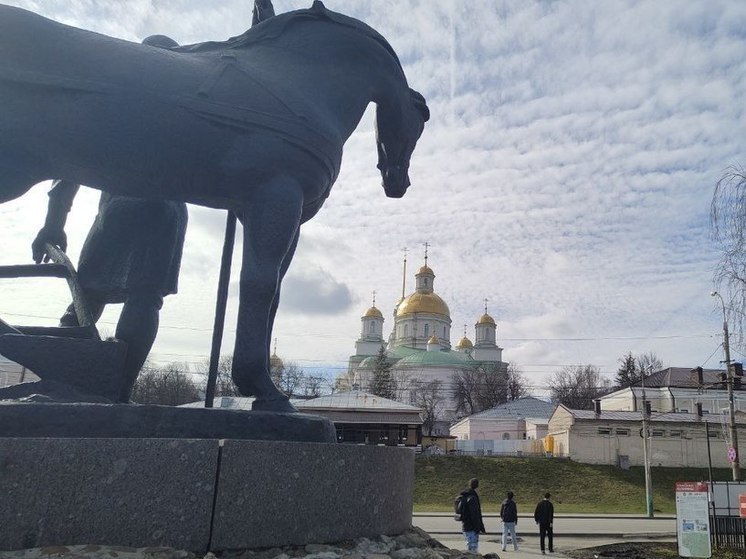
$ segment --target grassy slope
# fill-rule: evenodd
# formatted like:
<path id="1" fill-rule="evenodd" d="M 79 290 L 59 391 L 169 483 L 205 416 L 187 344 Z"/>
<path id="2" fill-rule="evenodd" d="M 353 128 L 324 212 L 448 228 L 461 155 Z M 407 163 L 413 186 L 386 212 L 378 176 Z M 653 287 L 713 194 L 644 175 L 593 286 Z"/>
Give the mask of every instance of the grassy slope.
<path id="1" fill-rule="evenodd" d="M 415 464 L 415 488 L 414 493 L 415 511 L 452 511 L 453 499 L 472 477 L 479 477 L 482 507 L 484 512 L 497 512 L 506 492 L 513 490 L 520 513 L 531 512 L 545 491 L 551 492 L 557 513 L 586 512 L 609 513 L 645 513 L 645 485 L 643 467 L 636 467 L 626 471 L 610 466 L 598 466 L 553 459 L 499 458 L 456 456 L 417 456 Z M 707 469 L 681 468 L 651 468 L 654 510 L 675 514 L 675 481 L 706 481 Z M 715 480 L 731 480 L 730 469 L 715 469 L 712 474 Z"/>

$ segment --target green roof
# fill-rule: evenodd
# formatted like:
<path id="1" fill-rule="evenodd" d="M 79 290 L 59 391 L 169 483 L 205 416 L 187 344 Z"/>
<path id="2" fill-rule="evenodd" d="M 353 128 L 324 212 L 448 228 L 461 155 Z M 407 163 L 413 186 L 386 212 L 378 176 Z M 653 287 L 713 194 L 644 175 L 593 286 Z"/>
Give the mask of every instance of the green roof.
<path id="1" fill-rule="evenodd" d="M 402 359 L 411 355 L 423 351 L 405 346 L 398 346 L 391 349 L 386 350 L 386 358 L 389 363 L 393 364 Z M 377 360 L 377 355 L 367 357 L 357 366 L 360 368 L 364 368 L 373 369 Z"/>
<path id="2" fill-rule="evenodd" d="M 397 362 L 395 368 L 408 367 L 422 367 L 426 366 L 437 367 L 447 367 L 474 368 L 477 363 L 466 354 L 454 351 L 437 351 L 415 350 L 415 352 Z"/>

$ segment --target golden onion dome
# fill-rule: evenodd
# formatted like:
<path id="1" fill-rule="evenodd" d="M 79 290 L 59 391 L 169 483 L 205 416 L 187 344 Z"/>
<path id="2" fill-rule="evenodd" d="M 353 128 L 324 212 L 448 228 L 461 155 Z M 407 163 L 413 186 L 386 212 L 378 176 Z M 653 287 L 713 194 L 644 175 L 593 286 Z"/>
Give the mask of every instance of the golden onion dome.
<path id="1" fill-rule="evenodd" d="M 456 349 L 472 349 L 473 347 L 473 343 L 465 336 L 456 344 Z"/>
<path id="2" fill-rule="evenodd" d="M 485 313 L 480 318 L 477 324 L 487 324 L 496 325 L 495 321 L 489 314 Z"/>
<path id="3" fill-rule="evenodd" d="M 427 313 L 441 315 L 450 318 L 450 311 L 446 303 L 435 293 L 422 293 L 416 292 L 405 298 L 399 305 L 396 312 L 396 316 L 399 317 L 410 314 L 419 313 Z"/>
<path id="4" fill-rule="evenodd" d="M 434 273 L 432 269 L 426 265 L 423 265 L 419 270 L 417 275 L 424 274 L 429 274 L 434 276 Z"/>
<path id="5" fill-rule="evenodd" d="M 282 368 L 284 365 L 282 359 L 277 356 L 274 352 L 270 357 L 270 367 L 271 369 L 275 369 Z"/>
<path id="6" fill-rule="evenodd" d="M 363 318 L 373 317 L 378 318 L 383 318 L 383 316 L 380 310 L 375 307 L 372 307 L 367 310 L 363 316 Z"/>

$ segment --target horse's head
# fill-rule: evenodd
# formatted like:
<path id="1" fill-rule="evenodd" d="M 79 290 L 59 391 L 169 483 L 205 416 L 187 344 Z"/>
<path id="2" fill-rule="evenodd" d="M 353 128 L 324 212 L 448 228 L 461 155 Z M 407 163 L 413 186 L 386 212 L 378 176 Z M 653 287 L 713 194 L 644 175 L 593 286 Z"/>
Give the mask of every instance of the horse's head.
<path id="1" fill-rule="evenodd" d="M 376 129 L 378 153 L 378 168 L 381 172 L 385 192 L 388 197 L 399 198 L 403 196 L 410 184 L 408 172 L 410 158 L 418 140 L 430 115 L 424 97 L 414 89 L 408 89 L 409 93 L 408 97 L 394 107 L 379 104 L 377 108 Z"/>

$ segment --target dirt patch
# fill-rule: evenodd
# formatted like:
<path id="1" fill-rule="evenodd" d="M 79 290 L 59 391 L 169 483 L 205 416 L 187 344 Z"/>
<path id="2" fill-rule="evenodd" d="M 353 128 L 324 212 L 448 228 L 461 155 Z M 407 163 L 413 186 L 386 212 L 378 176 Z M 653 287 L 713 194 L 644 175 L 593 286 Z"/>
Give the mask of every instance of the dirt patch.
<path id="1" fill-rule="evenodd" d="M 566 554 L 574 559 L 671 559 L 679 557 L 676 543 L 662 542 L 631 542 L 627 543 L 612 544 L 590 548 L 578 549 L 566 552 Z"/>

